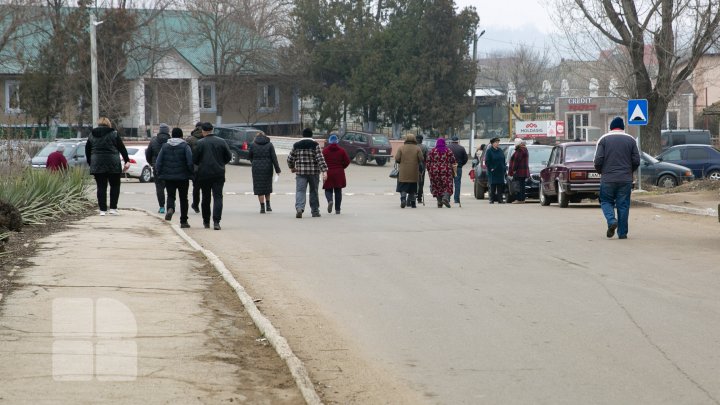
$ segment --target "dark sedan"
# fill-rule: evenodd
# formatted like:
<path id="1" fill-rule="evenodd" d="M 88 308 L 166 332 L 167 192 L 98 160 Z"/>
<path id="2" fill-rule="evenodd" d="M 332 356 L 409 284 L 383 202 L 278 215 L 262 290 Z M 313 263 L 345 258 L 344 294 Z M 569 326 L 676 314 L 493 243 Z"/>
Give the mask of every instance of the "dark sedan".
<path id="1" fill-rule="evenodd" d="M 642 165 L 641 172 L 643 184 L 651 184 L 658 187 L 671 188 L 688 181 L 692 181 L 695 177 L 690 169 L 691 168 L 667 162 L 662 162 L 643 152 L 641 158 Z"/>
<path id="2" fill-rule="evenodd" d="M 553 147 L 546 145 L 527 145 L 530 175 L 525 182 L 525 193 L 527 198 L 538 198 L 540 185 L 540 173 L 547 165 Z M 508 203 L 513 202 L 515 198 L 514 187 L 511 187 L 512 181 L 512 177 L 507 177 L 508 190 L 505 197 Z M 508 148 L 506 157 L 508 164 L 516 148 Z"/>
<path id="3" fill-rule="evenodd" d="M 705 178 L 715 180 L 720 180 L 720 150 L 710 145 L 692 144 L 687 144 L 683 145 L 679 145 L 669 148 L 655 158 L 662 162 L 668 162 L 684 166 L 690 168 L 696 178 Z"/>
<path id="4" fill-rule="evenodd" d="M 551 153 L 547 167 L 541 171 L 540 203 L 545 206 L 556 200 L 561 208 L 567 207 L 569 202 L 578 203 L 584 198 L 597 199 L 599 195 L 601 175 L 595 170 L 593 162 L 596 146 L 594 142 L 572 142 L 555 146 Z"/>

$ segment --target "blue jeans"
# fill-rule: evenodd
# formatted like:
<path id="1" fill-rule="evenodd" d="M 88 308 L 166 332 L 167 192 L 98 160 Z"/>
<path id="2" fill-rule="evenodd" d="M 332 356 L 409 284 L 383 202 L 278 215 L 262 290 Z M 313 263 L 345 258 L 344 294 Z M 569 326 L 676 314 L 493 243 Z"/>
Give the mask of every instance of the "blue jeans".
<path id="1" fill-rule="evenodd" d="M 457 174 L 454 178 L 454 202 L 459 204 L 460 200 L 460 189 L 462 177 L 462 167 L 458 166 L 457 169 Z"/>
<path id="2" fill-rule="evenodd" d="M 319 200 L 318 196 L 319 180 L 319 175 L 296 175 L 296 201 L 295 206 L 296 210 L 300 210 L 304 211 L 306 203 L 306 191 L 309 185 L 310 200 L 309 200 L 311 211 L 314 214 L 319 213 Z"/>
<path id="3" fill-rule="evenodd" d="M 632 182 L 622 183 L 609 183 L 602 182 L 600 188 L 600 202 L 601 208 L 609 226 L 616 222 L 618 226 L 617 232 L 619 236 L 626 236 L 628 232 L 628 224 L 630 204 L 630 198 L 632 187 Z M 617 208 L 617 218 L 616 220 L 615 211 Z"/>

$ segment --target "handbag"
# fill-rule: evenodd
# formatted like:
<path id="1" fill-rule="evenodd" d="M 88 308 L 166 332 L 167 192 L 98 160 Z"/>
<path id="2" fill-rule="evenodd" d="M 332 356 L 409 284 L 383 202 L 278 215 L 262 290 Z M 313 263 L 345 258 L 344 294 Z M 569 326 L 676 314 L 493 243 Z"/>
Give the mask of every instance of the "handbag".
<path id="1" fill-rule="evenodd" d="M 390 178 L 398 178 L 399 176 L 399 168 L 397 163 L 395 163 L 394 166 L 389 175 Z"/>

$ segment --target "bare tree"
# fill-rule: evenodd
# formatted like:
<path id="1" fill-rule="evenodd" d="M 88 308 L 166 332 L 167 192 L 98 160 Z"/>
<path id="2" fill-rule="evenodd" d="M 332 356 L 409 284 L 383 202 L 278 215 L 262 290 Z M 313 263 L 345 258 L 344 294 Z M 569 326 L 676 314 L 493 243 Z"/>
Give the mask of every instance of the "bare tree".
<path id="1" fill-rule="evenodd" d="M 620 68 L 616 76 L 618 81 L 625 84 L 628 95 L 633 98 L 644 98 L 649 100 L 649 121 L 642 140 L 642 148 L 651 153 L 660 152 L 660 131 L 667 108 L 683 81 L 689 78 L 701 58 L 719 38 L 720 8 L 717 0 L 644 0 L 640 1 L 622 0 L 555 0 L 558 9 L 556 25 L 564 28 L 568 52 L 572 52 L 582 60 L 594 53 L 596 58 L 601 50 L 619 49 L 615 56 Z M 649 68 L 649 59 L 656 63 L 656 72 Z M 577 19 L 585 19 L 589 24 L 578 24 Z"/>

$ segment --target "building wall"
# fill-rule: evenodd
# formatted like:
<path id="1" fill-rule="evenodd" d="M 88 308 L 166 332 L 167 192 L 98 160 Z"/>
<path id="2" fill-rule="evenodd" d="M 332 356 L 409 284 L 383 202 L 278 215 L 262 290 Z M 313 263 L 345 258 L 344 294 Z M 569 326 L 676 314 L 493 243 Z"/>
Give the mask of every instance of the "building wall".
<path id="1" fill-rule="evenodd" d="M 295 119 L 293 112 L 295 105 L 293 101 L 294 94 L 292 86 L 276 84 L 270 81 L 250 83 L 240 86 L 236 96 L 226 101 L 223 112 L 222 122 L 229 124 L 244 124 L 248 125 L 261 124 L 286 123 L 293 123 Z M 258 108 L 258 98 L 262 89 L 264 84 L 277 85 L 279 91 L 278 98 L 279 103 L 276 108 L 263 110 Z M 201 117 L 211 117 L 211 122 L 215 122 L 215 114 L 201 113 Z"/>
<path id="2" fill-rule="evenodd" d="M 691 80 L 692 87 L 697 95 L 696 106 L 700 110 L 720 100 L 720 55 L 706 55 L 701 59 L 692 75 Z"/>

